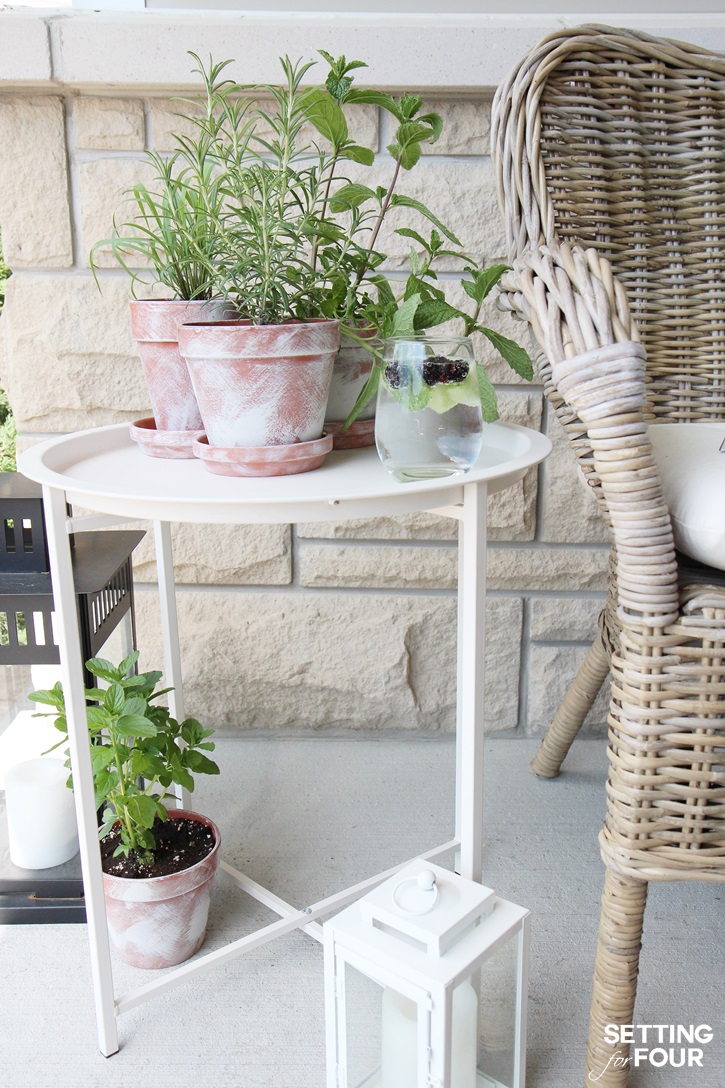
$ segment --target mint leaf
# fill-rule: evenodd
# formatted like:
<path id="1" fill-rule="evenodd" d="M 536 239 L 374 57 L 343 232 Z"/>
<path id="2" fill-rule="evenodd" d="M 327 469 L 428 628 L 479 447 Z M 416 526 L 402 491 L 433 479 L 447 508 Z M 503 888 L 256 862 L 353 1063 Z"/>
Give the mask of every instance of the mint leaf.
<path id="1" fill-rule="evenodd" d="M 112 715 L 121 715 L 125 706 L 126 698 L 123 687 L 118 682 L 113 682 L 103 695 L 103 706 Z"/>
<path id="2" fill-rule="evenodd" d="M 415 325 L 416 331 L 421 332 L 452 319 L 466 317 L 461 312 L 440 298 L 431 298 L 422 302 L 415 315 Z"/>
<path id="3" fill-rule="evenodd" d="M 346 104 L 351 103 L 368 104 L 382 107 L 385 110 L 395 116 L 398 121 L 403 121 L 404 118 L 395 100 L 390 94 L 376 90 L 358 89 L 353 88 L 346 93 L 345 100 Z"/>
<path id="4" fill-rule="evenodd" d="M 64 699 L 61 682 L 57 682 L 51 690 L 40 690 L 32 692 L 28 696 L 28 700 L 62 709 L 64 706 Z"/>
<path id="5" fill-rule="evenodd" d="M 511 267 L 502 263 L 473 273 L 473 280 L 463 280 L 462 285 L 464 290 L 476 303 L 481 304 L 504 273 Z"/>
<path id="6" fill-rule="evenodd" d="M 443 301 L 445 297 L 443 291 L 439 288 L 434 287 L 432 284 L 414 274 L 410 274 L 406 282 L 406 287 L 404 295 L 406 299 L 416 292 L 421 294 L 421 298 L 428 299 L 432 298 Z M 418 323 L 416 320 L 416 328 Z"/>
<path id="7" fill-rule="evenodd" d="M 421 302 L 421 295 L 416 293 L 408 298 L 400 305 L 395 314 L 393 320 L 392 329 L 390 335 L 398 337 L 411 337 L 415 335 L 415 317 L 416 311 Z"/>
<path id="8" fill-rule="evenodd" d="M 378 365 L 373 365 L 371 372 L 352 409 L 342 426 L 341 433 L 346 430 L 372 398 L 376 394 L 380 380 L 381 370 Z"/>
<path id="9" fill-rule="evenodd" d="M 109 746 L 94 744 L 91 747 L 91 758 L 94 777 L 111 765 L 114 759 L 114 750 Z"/>
<path id="10" fill-rule="evenodd" d="M 86 661 L 86 669 L 93 675 L 110 682 L 120 679 L 119 671 L 107 659 L 93 658 Z"/>
<path id="11" fill-rule="evenodd" d="M 373 164 L 374 160 L 374 154 L 372 150 L 358 145 L 351 145 L 343 148 L 343 154 L 345 158 L 361 164 L 369 166 Z"/>
<path id="12" fill-rule="evenodd" d="M 425 239 L 417 232 L 410 228 L 402 227 L 404 228 L 398 228 L 393 232 L 401 236 L 413 239 L 428 252 L 430 252 L 429 246 Z"/>
<path id="13" fill-rule="evenodd" d="M 499 417 L 496 393 L 494 388 L 487 374 L 481 365 L 476 365 L 477 379 L 479 394 L 483 417 L 486 422 L 495 422 Z"/>
<path id="14" fill-rule="evenodd" d="M 439 229 L 449 241 L 460 246 L 461 242 L 428 208 L 419 201 L 414 198 L 399 194 L 393 194 L 390 201 L 390 206 L 400 206 L 412 208 L 419 212 Z"/>
<path id="15" fill-rule="evenodd" d="M 134 795 L 136 796 L 129 797 L 125 806 L 128 813 L 132 820 L 143 828 L 152 829 L 157 810 L 155 798 L 141 794 Z"/>
<path id="16" fill-rule="evenodd" d="M 151 738 L 156 736 L 158 732 L 156 725 L 143 715 L 137 714 L 125 714 L 118 719 L 115 728 L 116 732 L 121 736 L 130 738 L 137 737 Z"/>
<path id="17" fill-rule="evenodd" d="M 436 142 L 442 133 L 443 127 L 443 121 L 440 115 L 431 112 L 416 118 L 419 122 L 424 123 L 430 126 L 432 130 L 432 134 L 429 138 L 431 143 Z"/>
<path id="18" fill-rule="evenodd" d="M 526 351 L 512 340 L 492 330 L 482 326 L 476 326 L 476 329 L 484 334 L 498 351 L 513 370 L 522 378 L 531 381 L 534 375 L 532 360 Z"/>
<path id="19" fill-rule="evenodd" d="M 118 672 L 123 676 L 131 671 L 137 662 L 139 657 L 139 651 L 135 650 L 126 657 L 123 660 L 118 667 Z"/>
<path id="20" fill-rule="evenodd" d="M 342 110 L 339 105 L 330 94 L 317 88 L 306 91 L 300 100 L 301 108 L 305 116 L 321 135 L 331 143 L 335 149 L 340 149 L 348 137 L 347 123 Z"/>

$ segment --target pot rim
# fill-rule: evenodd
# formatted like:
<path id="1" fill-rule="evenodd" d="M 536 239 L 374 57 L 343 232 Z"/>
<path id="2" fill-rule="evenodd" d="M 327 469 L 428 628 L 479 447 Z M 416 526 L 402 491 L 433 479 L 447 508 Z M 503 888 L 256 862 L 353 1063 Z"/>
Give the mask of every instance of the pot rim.
<path id="1" fill-rule="evenodd" d="M 140 306 L 144 306 L 152 304 L 169 304 L 189 306 L 204 306 L 225 301 L 222 296 L 216 296 L 206 299 L 197 298 L 193 299 L 185 299 L 177 297 L 169 298 L 132 299 L 128 302 L 131 307 Z"/>
<path id="2" fill-rule="evenodd" d="M 228 319 L 223 319 L 216 321 L 199 321 L 183 322 L 184 327 L 197 328 L 227 326 L 236 328 L 247 327 L 256 330 L 271 330 L 296 326 L 302 327 L 314 324 L 340 325 L 339 319 L 321 318 L 317 317 L 306 319 L 292 319 L 276 324 L 254 324 L 250 318 Z"/>

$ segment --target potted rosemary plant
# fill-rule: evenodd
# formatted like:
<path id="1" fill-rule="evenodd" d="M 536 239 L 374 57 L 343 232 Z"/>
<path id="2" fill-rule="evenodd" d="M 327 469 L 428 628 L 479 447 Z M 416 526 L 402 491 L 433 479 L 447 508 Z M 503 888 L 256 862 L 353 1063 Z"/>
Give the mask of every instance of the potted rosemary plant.
<path id="1" fill-rule="evenodd" d="M 218 864 L 220 837 L 217 826 L 203 815 L 166 806 L 174 783 L 193 792 L 195 774 L 219 774 L 218 765 L 206 754 L 213 751 L 212 731 L 191 718 L 179 723 L 156 700 L 171 689 L 158 689 L 161 672 L 132 673 L 139 655 L 135 650 L 117 666 L 97 657 L 85 663 L 88 670 L 108 687 L 87 689 L 87 715 L 97 808 L 101 811 L 100 837 L 104 888 L 111 941 L 120 958 L 136 967 L 159 968 L 179 963 L 193 955 L 203 943 L 214 875 Z M 62 685 L 58 682 L 52 689 L 35 691 L 28 698 L 53 710 L 56 728 L 64 735 L 55 747 L 67 745 L 67 725 Z"/>
<path id="2" fill-rule="evenodd" d="M 98 285 L 96 254 L 108 250 L 131 279 L 133 299 L 130 305 L 132 333 L 140 354 L 153 415 L 132 425 L 131 434 L 148 454 L 164 457 L 192 457 L 191 442 L 203 426 L 188 370 L 178 351 L 177 329 L 184 320 L 221 318 L 230 311 L 223 299 L 214 298 L 215 288 L 210 272 L 217 249 L 224 196 L 213 153 L 215 122 L 211 112 L 231 82 L 220 79 L 224 64 L 212 66 L 208 73 L 195 56 L 205 86 L 204 122 L 193 108 L 184 113 L 180 102 L 179 116 L 195 127 L 195 137 L 173 134 L 174 149 L 169 157 L 148 150 L 144 156 L 157 175 L 153 187 L 138 183 L 127 194 L 131 208 L 126 222 L 114 223 L 111 235 L 95 243 L 90 254 L 91 267 Z M 169 293 L 171 298 L 136 299 L 137 289 L 148 291 L 156 286 Z"/>

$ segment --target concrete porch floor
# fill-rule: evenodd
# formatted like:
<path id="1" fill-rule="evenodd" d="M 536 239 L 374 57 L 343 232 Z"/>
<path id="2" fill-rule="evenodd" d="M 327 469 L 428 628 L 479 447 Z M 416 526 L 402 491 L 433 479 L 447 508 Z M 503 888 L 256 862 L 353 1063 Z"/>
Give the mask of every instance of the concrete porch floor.
<path id="1" fill-rule="evenodd" d="M 297 931 L 126 1014 L 120 1021 L 121 1052 L 105 1060 L 96 1048 L 85 926 L 0 926 L 0 956 L 3 1000 L 0 1018 L 0 1085 L 13 1088 L 324 1088 L 324 1045 L 322 949 L 314 940 Z M 213 816 L 222 830 L 224 858 L 292 903 L 311 902 L 444 841 L 452 834 L 453 738 L 412 735 L 316 736 L 256 736 L 219 740 L 217 755 L 223 772 L 218 779 L 199 780 L 194 807 Z M 602 820 L 606 761 L 603 739 L 581 740 L 570 755 L 564 776 L 553 782 L 537 780 L 527 769 L 536 741 L 495 739 L 486 743 L 485 882 L 533 912 L 527 1088 L 582 1088 L 590 992 L 602 880 L 596 837 Z M 715 1037 L 704 1049 L 703 1068 L 632 1071 L 630 1088 L 722 1088 L 725 1065 L 725 955 L 721 938 L 723 887 L 685 883 L 651 888 L 635 1023 L 711 1025 Z M 269 911 L 240 893 L 222 873 L 217 880 L 205 949 L 212 949 L 273 919 Z M 152 974 L 118 966 L 115 970 L 117 995 L 145 982 Z"/>

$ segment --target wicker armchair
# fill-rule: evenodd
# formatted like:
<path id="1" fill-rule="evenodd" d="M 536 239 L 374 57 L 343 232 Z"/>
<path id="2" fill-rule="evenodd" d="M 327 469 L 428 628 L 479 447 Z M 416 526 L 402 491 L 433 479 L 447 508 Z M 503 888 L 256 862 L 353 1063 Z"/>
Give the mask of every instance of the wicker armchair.
<path id="1" fill-rule="evenodd" d="M 725 419 L 725 58 L 689 45 L 659 40 L 642 33 L 586 25 L 556 33 L 537 46 L 499 88 L 494 104 L 493 149 L 513 265 L 501 301 L 532 326 L 545 388 L 612 531 L 611 589 L 597 640 L 573 684 L 536 760 L 538 773 L 554 775 L 611 665 L 607 815 L 600 840 L 606 875 L 595 975 L 587 1070 L 602 1088 L 619 1088 L 627 1082 L 628 1045 L 609 1045 L 603 1031 L 606 1024 L 632 1023 L 643 918 L 649 880 L 725 880 L 725 593 L 722 571 L 688 571 L 674 549 L 670 519 L 648 435 L 647 424 Z"/>

